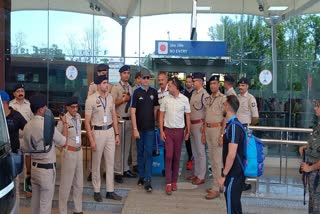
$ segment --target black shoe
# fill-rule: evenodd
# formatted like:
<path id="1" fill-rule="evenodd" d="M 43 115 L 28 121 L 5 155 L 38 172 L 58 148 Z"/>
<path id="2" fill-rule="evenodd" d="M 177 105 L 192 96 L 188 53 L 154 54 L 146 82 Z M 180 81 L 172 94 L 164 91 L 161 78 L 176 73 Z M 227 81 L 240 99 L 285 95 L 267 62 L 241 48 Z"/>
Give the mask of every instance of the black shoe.
<path id="1" fill-rule="evenodd" d="M 247 184 L 245 182 L 242 188 L 242 191 L 247 191 L 251 189 L 252 188 L 251 184 Z"/>
<path id="2" fill-rule="evenodd" d="M 150 181 L 146 181 L 144 185 L 144 189 L 148 192 L 152 192 L 152 188 L 151 183 Z"/>
<path id="3" fill-rule="evenodd" d="M 118 201 L 122 200 L 122 197 L 118 195 L 114 192 L 107 192 L 106 194 L 106 198 L 109 199 L 116 200 L 120 200 Z"/>
<path id="4" fill-rule="evenodd" d="M 73 214 L 83 214 L 83 212 L 73 212 Z"/>
<path id="5" fill-rule="evenodd" d="M 139 178 L 137 185 L 141 186 L 144 185 L 144 178 Z"/>
<path id="6" fill-rule="evenodd" d="M 136 165 L 132 167 L 133 174 L 134 173 L 138 173 L 138 166 Z"/>
<path id="7" fill-rule="evenodd" d="M 98 202 L 102 202 L 103 201 L 101 196 L 100 192 L 94 192 L 94 200 Z"/>
<path id="8" fill-rule="evenodd" d="M 87 181 L 90 182 L 92 181 L 92 173 L 90 172 L 87 178 Z"/>
<path id="9" fill-rule="evenodd" d="M 128 170 L 124 172 L 124 177 L 131 178 L 136 178 L 137 176 L 137 175 L 129 170 Z"/>
<path id="10" fill-rule="evenodd" d="M 123 180 L 122 175 L 120 175 L 116 174 L 114 178 L 114 179 L 116 182 L 121 184 L 122 182 L 123 184 Z"/>
<path id="11" fill-rule="evenodd" d="M 106 181 L 106 172 L 103 173 L 103 177 Z"/>

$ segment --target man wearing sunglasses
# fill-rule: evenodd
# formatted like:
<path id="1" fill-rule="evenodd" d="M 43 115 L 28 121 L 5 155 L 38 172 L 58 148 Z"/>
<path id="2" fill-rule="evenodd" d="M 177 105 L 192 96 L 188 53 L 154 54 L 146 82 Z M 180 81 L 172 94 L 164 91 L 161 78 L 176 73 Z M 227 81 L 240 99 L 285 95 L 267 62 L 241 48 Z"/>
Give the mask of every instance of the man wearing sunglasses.
<path id="1" fill-rule="evenodd" d="M 190 115 L 191 125 L 191 136 L 190 134 L 191 143 L 194 159 L 194 168 L 193 173 L 188 178 L 188 180 L 191 180 L 193 185 L 199 185 L 205 183 L 206 166 L 205 139 L 204 135 L 205 115 L 205 99 L 210 96 L 203 87 L 205 74 L 197 72 L 193 74 L 193 82 L 194 90 L 191 97 L 190 104 L 191 111 Z"/>
<path id="2" fill-rule="evenodd" d="M 141 70 L 141 85 L 134 92 L 131 101 L 131 117 L 134 137 L 137 139 L 138 163 L 138 168 L 139 176 L 138 185 L 144 185 L 144 189 L 148 192 L 152 192 L 151 180 L 152 160 L 152 153 L 154 137 L 155 122 L 156 118 L 157 110 L 159 106 L 157 89 L 150 87 L 150 74 L 148 70 Z"/>
<path id="3" fill-rule="evenodd" d="M 57 129 L 63 134 L 64 129 L 64 125 L 66 125 L 68 134 L 67 142 L 62 152 L 61 176 L 60 180 L 59 195 L 59 210 L 61 214 L 67 214 L 67 204 L 71 188 L 73 189 L 74 213 L 82 213 L 82 203 L 83 181 L 83 154 L 81 144 L 81 117 L 78 111 L 78 97 L 71 97 L 66 99 L 65 104 L 67 111 L 67 113 L 63 115 L 60 115 L 60 120 L 57 125 Z"/>

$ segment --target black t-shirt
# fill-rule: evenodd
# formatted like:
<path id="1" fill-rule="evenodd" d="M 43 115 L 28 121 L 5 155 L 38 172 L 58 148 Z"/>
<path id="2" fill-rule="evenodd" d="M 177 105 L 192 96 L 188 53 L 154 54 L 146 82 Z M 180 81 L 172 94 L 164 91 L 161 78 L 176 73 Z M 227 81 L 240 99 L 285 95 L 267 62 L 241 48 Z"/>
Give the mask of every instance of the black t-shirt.
<path id="1" fill-rule="evenodd" d="M 180 92 L 187 97 L 190 103 L 190 101 L 191 97 L 194 90 L 193 88 L 190 92 L 185 88 Z"/>
<path id="2" fill-rule="evenodd" d="M 22 130 L 27 122 L 21 114 L 10 107 L 9 107 L 11 110 L 11 112 L 6 118 L 9 134 L 11 145 L 12 152 L 16 153 L 19 148 L 20 148 L 19 133 L 19 129 Z"/>
<path id="3" fill-rule="evenodd" d="M 134 92 L 132 96 L 131 105 L 132 108 L 136 108 L 136 117 L 137 127 L 139 131 L 141 131 L 154 130 L 155 126 L 154 109 L 155 106 L 159 106 L 158 98 L 158 94 L 156 89 L 149 86 L 147 91 L 141 86 L 134 91 Z"/>
<path id="4" fill-rule="evenodd" d="M 236 156 L 232 167 L 228 174 L 228 177 L 234 177 L 243 176 L 243 171 L 241 166 L 238 160 L 237 156 L 238 154 L 240 158 L 243 162 L 244 158 L 244 148 L 243 150 L 244 142 L 244 138 L 245 136 L 243 131 L 239 125 L 235 124 L 231 124 L 232 120 L 237 121 L 240 123 L 237 117 L 233 116 L 234 117 L 229 118 L 226 125 L 226 129 L 225 134 L 223 138 L 223 164 L 225 165 L 228 152 L 228 147 L 229 143 L 233 143 L 238 144 L 237 150 L 237 154 Z"/>

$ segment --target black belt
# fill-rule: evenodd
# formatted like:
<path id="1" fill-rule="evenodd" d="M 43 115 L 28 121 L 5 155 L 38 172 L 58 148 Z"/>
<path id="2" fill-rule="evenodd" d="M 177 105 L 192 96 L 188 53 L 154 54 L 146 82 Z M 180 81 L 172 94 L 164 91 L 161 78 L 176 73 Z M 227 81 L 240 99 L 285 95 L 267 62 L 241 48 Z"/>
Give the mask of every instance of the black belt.
<path id="1" fill-rule="evenodd" d="M 52 169 L 56 167 L 56 163 L 48 163 L 46 164 L 33 162 L 32 164 L 34 167 L 46 169 Z"/>
<path id="2" fill-rule="evenodd" d="M 113 124 L 109 124 L 111 125 L 99 126 L 93 126 L 94 130 L 107 130 L 111 128 L 112 126 L 113 128 Z"/>
<path id="3" fill-rule="evenodd" d="M 122 119 L 127 120 L 131 120 L 131 118 L 129 117 L 122 117 Z"/>

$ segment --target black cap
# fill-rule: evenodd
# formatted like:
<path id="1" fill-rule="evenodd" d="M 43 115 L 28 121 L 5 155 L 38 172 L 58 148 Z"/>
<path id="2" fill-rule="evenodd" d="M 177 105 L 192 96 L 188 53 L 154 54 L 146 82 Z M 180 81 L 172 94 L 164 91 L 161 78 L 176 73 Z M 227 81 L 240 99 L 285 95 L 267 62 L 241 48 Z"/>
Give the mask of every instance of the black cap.
<path id="1" fill-rule="evenodd" d="M 97 84 L 101 84 L 104 80 L 108 80 L 108 77 L 104 75 L 100 76 L 96 76 L 94 80 L 94 83 Z"/>
<path id="2" fill-rule="evenodd" d="M 245 84 L 249 85 L 249 80 L 247 78 L 243 77 L 238 81 L 238 84 Z"/>
<path id="3" fill-rule="evenodd" d="M 233 77 L 229 75 L 225 75 L 227 76 L 224 76 L 224 81 L 227 82 L 234 83 L 234 81 L 235 81 Z"/>
<path id="4" fill-rule="evenodd" d="M 22 88 L 24 89 L 24 85 L 21 83 L 19 83 L 15 85 L 13 89 L 14 93 L 17 89 Z"/>
<path id="5" fill-rule="evenodd" d="M 139 77 L 141 77 L 141 72 L 137 72 L 135 75 L 135 79 Z"/>
<path id="6" fill-rule="evenodd" d="M 74 104 L 78 104 L 78 97 L 70 97 L 65 100 L 65 104 L 66 106 L 70 106 Z"/>
<path id="7" fill-rule="evenodd" d="M 210 77 L 209 82 L 210 83 L 212 81 L 218 81 L 219 83 L 220 79 L 220 76 L 218 75 L 214 75 Z"/>
<path id="8" fill-rule="evenodd" d="M 30 106 L 33 113 L 35 113 L 38 109 L 43 107 L 47 105 L 47 100 L 45 96 L 43 95 L 34 95 L 32 96 L 31 96 L 29 100 L 30 102 Z"/>
<path id="9" fill-rule="evenodd" d="M 119 70 L 119 73 L 121 73 L 125 71 L 130 71 L 130 66 L 126 65 L 122 66 Z"/>
<path id="10" fill-rule="evenodd" d="M 204 80 L 205 74 L 204 73 L 196 72 L 197 73 L 193 73 L 192 77 L 194 78 L 192 79 L 200 79 Z"/>
<path id="11" fill-rule="evenodd" d="M 98 72 L 105 71 L 109 71 L 109 66 L 106 64 L 101 64 L 97 65 L 97 69 L 96 67 L 97 71 Z"/>

